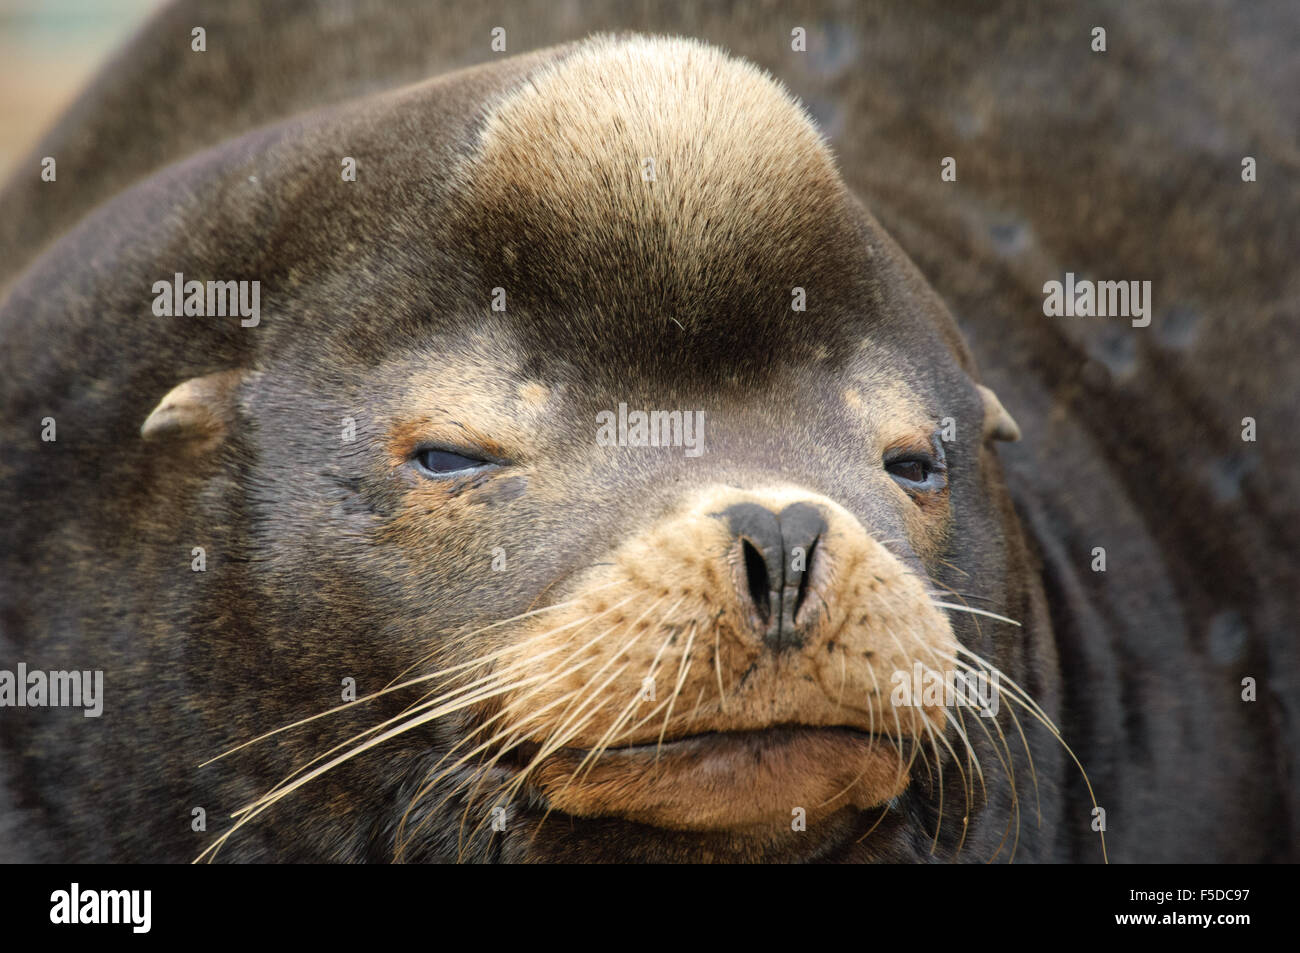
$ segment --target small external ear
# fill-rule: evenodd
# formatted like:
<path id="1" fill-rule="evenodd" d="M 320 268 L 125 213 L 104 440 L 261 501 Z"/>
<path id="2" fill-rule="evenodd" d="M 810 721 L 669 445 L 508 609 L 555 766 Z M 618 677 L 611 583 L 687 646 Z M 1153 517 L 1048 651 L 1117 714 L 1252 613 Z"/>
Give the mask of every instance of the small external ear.
<path id="1" fill-rule="evenodd" d="M 984 412 L 983 431 L 985 439 L 1012 441 L 1019 440 L 1021 435 L 1018 425 L 1002 405 L 994 392 L 986 386 L 977 384 L 976 386 L 983 402 Z"/>
<path id="2" fill-rule="evenodd" d="M 236 370 L 219 372 L 186 380 L 169 391 L 145 420 L 139 433 L 144 440 L 182 440 L 196 443 L 196 449 L 203 449 L 223 439 L 234 418 L 234 404 L 238 386 L 245 372 Z"/>

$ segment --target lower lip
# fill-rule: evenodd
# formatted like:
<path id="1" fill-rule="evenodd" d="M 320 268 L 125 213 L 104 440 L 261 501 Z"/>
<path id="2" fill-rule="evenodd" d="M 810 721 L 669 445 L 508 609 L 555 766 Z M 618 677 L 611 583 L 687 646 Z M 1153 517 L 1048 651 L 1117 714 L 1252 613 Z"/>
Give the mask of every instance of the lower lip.
<path id="1" fill-rule="evenodd" d="M 865 809 L 886 802 L 907 788 L 908 774 L 894 742 L 851 729 L 787 726 L 758 731 L 708 734 L 676 740 L 607 750 L 584 765 L 587 752 L 567 749 L 548 757 L 537 767 L 533 779 L 554 809 L 578 816 L 615 816 L 668 829 L 788 832 L 799 811 L 807 821 L 847 808 Z"/>

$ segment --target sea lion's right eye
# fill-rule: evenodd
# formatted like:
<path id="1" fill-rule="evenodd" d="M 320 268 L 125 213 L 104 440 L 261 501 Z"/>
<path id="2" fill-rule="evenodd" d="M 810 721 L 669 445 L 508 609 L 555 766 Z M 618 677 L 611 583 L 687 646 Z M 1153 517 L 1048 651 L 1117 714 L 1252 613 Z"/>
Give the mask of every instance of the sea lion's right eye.
<path id="1" fill-rule="evenodd" d="M 494 465 L 492 462 L 464 455 L 457 452 L 436 448 L 426 448 L 417 452 L 414 458 L 418 468 L 427 476 L 436 477 L 445 477 L 477 470 Z"/>

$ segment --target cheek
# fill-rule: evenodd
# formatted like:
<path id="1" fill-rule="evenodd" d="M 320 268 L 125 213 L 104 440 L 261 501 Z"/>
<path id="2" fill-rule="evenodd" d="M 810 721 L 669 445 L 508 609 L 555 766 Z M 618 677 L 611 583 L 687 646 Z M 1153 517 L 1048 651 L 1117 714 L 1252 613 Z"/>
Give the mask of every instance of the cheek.
<path id="1" fill-rule="evenodd" d="M 498 478 L 479 492 L 477 501 L 479 505 L 493 505 L 505 503 L 521 499 L 527 491 L 529 482 L 527 477 L 521 476 Z"/>
<path id="2" fill-rule="evenodd" d="M 377 542 L 385 546 L 392 546 L 409 557 L 425 561 L 464 558 L 476 521 L 466 492 L 457 493 L 451 482 L 427 479 L 405 467 L 393 473 L 392 482 L 401 489 L 395 510 L 379 532 Z"/>
<path id="3" fill-rule="evenodd" d="M 428 572 L 435 568 L 440 576 L 463 585 L 481 586 L 501 577 L 493 561 L 495 550 L 521 538 L 520 525 L 530 511 L 532 473 L 483 473 L 460 479 L 429 479 L 405 465 L 390 472 L 388 484 L 393 493 L 393 511 L 376 533 L 375 543 L 408 561 L 417 571 Z M 518 566 L 516 550 L 510 569 Z"/>
<path id="4" fill-rule="evenodd" d="M 914 497 L 897 487 L 898 495 L 904 500 L 903 521 L 910 542 L 918 557 L 926 562 L 939 555 L 945 544 L 951 524 L 951 489 L 949 484 L 940 490 Z"/>

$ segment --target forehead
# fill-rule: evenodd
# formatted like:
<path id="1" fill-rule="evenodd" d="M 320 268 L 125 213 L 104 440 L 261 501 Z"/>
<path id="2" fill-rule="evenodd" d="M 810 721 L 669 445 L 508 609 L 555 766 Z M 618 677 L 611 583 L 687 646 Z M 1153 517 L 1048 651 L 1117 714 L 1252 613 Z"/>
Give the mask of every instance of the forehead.
<path id="1" fill-rule="evenodd" d="M 450 234 L 464 236 L 464 247 L 482 277 L 484 298 L 499 287 L 521 333 L 556 345 L 571 343 L 588 352 L 655 349 L 704 364 L 765 354 L 798 355 L 810 345 L 828 350 L 847 345 L 870 316 L 871 291 L 880 278 L 866 248 L 868 224 L 846 191 L 821 136 L 792 96 L 757 68 L 694 41 L 605 38 L 575 47 L 490 101 L 474 142 L 455 170 Z"/>
<path id="2" fill-rule="evenodd" d="M 865 367 L 916 383 L 937 381 L 967 360 L 945 308 L 906 258 L 842 184 L 826 145 L 796 101 L 759 69 L 692 40 L 603 38 L 511 61 L 385 98 L 351 124 L 379 128 L 402 122 L 413 131 L 392 167 L 420 188 L 409 194 L 385 190 L 367 196 L 375 241 L 359 259 L 338 259 L 342 297 L 374 300 L 374 307 L 339 312 L 333 284 L 301 286 L 300 321 L 267 323 L 275 336 L 262 347 L 268 365 L 296 353 L 328 383 L 340 372 L 368 382 L 370 369 L 405 354 L 447 372 L 460 351 L 476 352 L 465 373 L 540 382 L 585 381 L 587 390 L 670 388 L 679 392 L 778 389 L 791 374 L 841 390 L 836 381 Z M 297 334 L 304 322 L 322 328 L 322 336 Z M 319 134 L 332 148 L 338 134 Z"/>

